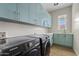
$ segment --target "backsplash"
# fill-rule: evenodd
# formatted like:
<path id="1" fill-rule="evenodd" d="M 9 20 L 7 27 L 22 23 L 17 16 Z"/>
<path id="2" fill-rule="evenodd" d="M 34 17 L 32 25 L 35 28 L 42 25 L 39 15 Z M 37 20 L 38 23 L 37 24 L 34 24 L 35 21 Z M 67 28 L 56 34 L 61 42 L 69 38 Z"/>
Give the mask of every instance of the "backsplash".
<path id="1" fill-rule="evenodd" d="M 31 34 L 37 33 L 38 34 L 47 33 L 47 30 L 49 29 L 41 27 L 27 24 L 19 24 L 15 23 L 5 22 L 0 21 L 0 32 L 6 32 L 6 37 L 10 37 L 21 36 Z"/>

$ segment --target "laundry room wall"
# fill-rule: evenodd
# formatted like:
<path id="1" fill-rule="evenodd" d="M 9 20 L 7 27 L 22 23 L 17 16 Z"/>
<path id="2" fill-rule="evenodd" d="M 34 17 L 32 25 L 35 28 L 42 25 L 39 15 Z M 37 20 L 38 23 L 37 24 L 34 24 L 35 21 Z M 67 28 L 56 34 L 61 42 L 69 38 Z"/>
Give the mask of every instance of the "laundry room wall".
<path id="1" fill-rule="evenodd" d="M 70 33 L 72 32 L 72 13 L 71 9 L 72 11 L 72 6 L 67 6 L 69 7 L 63 7 L 65 8 L 58 9 L 54 11 L 48 13 L 51 15 L 52 19 L 52 28 L 49 29 L 49 32 L 58 33 L 59 32 L 58 29 L 58 16 L 65 15 L 67 15 L 67 32 Z"/>
<path id="2" fill-rule="evenodd" d="M 47 33 L 47 28 L 42 27 L 28 24 L 20 24 L 16 23 L 4 22 L 0 21 L 0 32 L 6 32 L 6 37 L 10 37 L 21 36 L 31 34 L 37 33 L 38 34 Z"/>
<path id="3" fill-rule="evenodd" d="M 77 55 L 79 55 L 79 2 L 78 4 L 76 3 L 77 4 L 74 3 L 72 7 L 72 31 L 74 35 L 73 48 Z"/>

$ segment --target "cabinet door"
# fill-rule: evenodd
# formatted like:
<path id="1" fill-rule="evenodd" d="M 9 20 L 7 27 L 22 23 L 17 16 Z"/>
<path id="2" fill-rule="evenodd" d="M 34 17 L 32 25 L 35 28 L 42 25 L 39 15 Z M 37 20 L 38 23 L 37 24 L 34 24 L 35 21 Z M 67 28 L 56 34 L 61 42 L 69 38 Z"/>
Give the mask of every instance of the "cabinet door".
<path id="1" fill-rule="evenodd" d="M 66 38 L 65 34 L 59 34 L 59 44 L 64 46 L 65 45 L 65 41 L 66 40 L 65 36 Z"/>
<path id="2" fill-rule="evenodd" d="M 41 26 L 46 27 L 47 27 L 47 22 L 45 18 L 44 19 L 43 17 Z"/>
<path id="3" fill-rule="evenodd" d="M 37 9 L 36 13 L 37 15 L 38 25 L 45 27 L 46 19 L 45 21 L 44 10 L 41 4 L 38 3 L 37 5 Z"/>
<path id="4" fill-rule="evenodd" d="M 30 21 L 29 16 L 30 18 L 29 13 L 29 4 L 27 3 L 19 3 L 18 5 L 19 17 L 20 20 L 18 21 L 25 22 L 29 23 L 30 22 L 29 19 Z"/>
<path id="5" fill-rule="evenodd" d="M 51 16 L 48 16 L 48 27 L 51 27 L 52 25 Z"/>
<path id="6" fill-rule="evenodd" d="M 66 46 L 71 47 L 73 46 L 73 35 L 71 34 L 66 34 L 66 38 L 65 43 Z"/>
<path id="7" fill-rule="evenodd" d="M 9 17 L 7 17 L 8 15 L 8 14 L 6 10 L 7 10 L 7 4 L 5 3 L 0 3 L 0 17 L 7 18 Z"/>
<path id="8" fill-rule="evenodd" d="M 42 4 L 38 3 L 36 5 L 36 17 L 37 23 L 36 24 L 41 26 L 42 22 L 41 24 L 42 21 L 40 17 L 42 15 L 41 12 L 42 8 L 41 10 L 41 5 Z"/>
<path id="9" fill-rule="evenodd" d="M 17 5 L 16 3 L 7 3 L 7 4 L 6 7 L 7 5 L 7 10 L 6 10 L 8 14 L 8 18 L 14 20 L 18 21 L 17 20 L 19 19 L 17 18 L 18 16 L 17 12 L 18 14 Z"/>
<path id="10" fill-rule="evenodd" d="M 29 5 L 31 6 L 29 7 L 30 9 L 30 14 L 31 18 L 30 16 L 30 22 L 37 25 L 44 26 L 44 28 L 46 23 L 45 18 L 45 14 L 43 9 L 41 5 L 42 4 L 36 3 L 37 4 L 33 3 Z"/>
<path id="11" fill-rule="evenodd" d="M 47 11 L 40 5 L 39 9 L 40 11 L 39 15 L 39 19 L 43 21 L 42 24 L 43 22 L 42 26 L 46 27 L 50 27 L 51 25 L 51 18 L 49 16 Z"/>
<path id="12" fill-rule="evenodd" d="M 46 18 L 45 21 L 45 27 L 46 27 L 50 28 L 51 26 L 51 19 L 50 18 Z"/>
<path id="13" fill-rule="evenodd" d="M 48 27 L 48 20 L 49 19 L 45 18 L 45 25 L 43 26 Z"/>
<path id="14" fill-rule="evenodd" d="M 48 27 L 51 27 L 52 26 L 51 19 L 49 19 L 48 22 Z"/>
<path id="15" fill-rule="evenodd" d="M 36 4 L 34 3 L 30 3 L 29 9 L 30 7 L 29 11 L 30 10 L 29 14 L 30 16 L 30 22 L 34 24 L 38 23 L 37 22 L 37 18 L 38 16 L 37 13 L 37 7 L 38 7 L 36 2 Z"/>
<path id="16" fill-rule="evenodd" d="M 54 43 L 57 44 L 62 45 L 66 45 L 64 44 L 65 40 L 65 36 L 62 34 L 54 34 Z"/>
<path id="17" fill-rule="evenodd" d="M 43 17 L 41 26 L 46 27 L 50 27 L 50 19 L 46 18 L 44 18 Z"/>
<path id="18" fill-rule="evenodd" d="M 17 12 L 16 9 L 16 4 L 14 3 L 0 3 L 0 17 L 7 18 L 12 20 L 16 20 L 17 15 L 16 12 Z"/>
<path id="19" fill-rule="evenodd" d="M 59 44 L 59 35 L 58 34 L 54 34 L 53 37 L 54 38 L 54 42 L 55 44 Z"/>

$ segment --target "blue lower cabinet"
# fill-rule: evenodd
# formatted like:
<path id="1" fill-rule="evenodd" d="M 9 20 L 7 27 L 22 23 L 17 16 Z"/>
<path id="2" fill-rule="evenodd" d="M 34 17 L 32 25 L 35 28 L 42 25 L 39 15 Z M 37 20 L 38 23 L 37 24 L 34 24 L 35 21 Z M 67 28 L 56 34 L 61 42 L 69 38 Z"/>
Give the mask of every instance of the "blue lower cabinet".
<path id="1" fill-rule="evenodd" d="M 57 34 L 53 34 L 54 43 L 57 44 L 59 44 L 59 35 Z"/>
<path id="2" fill-rule="evenodd" d="M 73 46 L 73 35 L 71 34 L 67 34 L 66 36 L 65 45 L 71 47 Z"/>
<path id="3" fill-rule="evenodd" d="M 53 39 L 54 37 L 54 43 L 57 44 L 65 46 L 70 47 L 72 48 L 73 44 L 73 35 L 71 34 L 54 34 Z"/>
<path id="4" fill-rule="evenodd" d="M 72 47 L 73 46 L 72 42 L 70 42 L 67 38 L 65 41 L 65 46 Z"/>
<path id="5" fill-rule="evenodd" d="M 54 43 L 61 45 L 64 45 L 65 40 L 65 36 L 62 34 L 55 34 L 54 37 Z"/>
<path id="6" fill-rule="evenodd" d="M 64 43 L 66 39 L 64 34 L 60 34 L 58 38 L 59 40 L 59 44 L 62 45 L 66 45 Z"/>

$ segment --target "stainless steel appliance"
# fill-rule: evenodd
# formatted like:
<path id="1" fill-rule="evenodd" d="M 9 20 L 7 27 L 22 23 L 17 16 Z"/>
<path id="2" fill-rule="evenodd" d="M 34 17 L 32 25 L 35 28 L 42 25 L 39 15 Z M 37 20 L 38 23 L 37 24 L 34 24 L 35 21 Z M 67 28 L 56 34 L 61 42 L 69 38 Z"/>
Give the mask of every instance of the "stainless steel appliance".
<path id="1" fill-rule="evenodd" d="M 34 35 L 27 35 L 30 37 L 35 37 L 40 39 L 40 42 L 41 54 L 43 56 L 49 55 L 50 51 L 50 40 L 48 35 L 44 34 L 36 34 Z"/>
<path id="2" fill-rule="evenodd" d="M 41 51 L 40 42 L 39 38 L 33 37 L 30 38 L 35 38 L 35 40 L 30 41 L 27 43 L 25 43 L 26 48 L 28 45 L 28 49 L 23 53 L 23 56 L 41 56 Z"/>
<path id="3" fill-rule="evenodd" d="M 8 42 L 8 44 L 7 44 L 2 48 L 0 48 L 0 55 L 5 56 L 41 56 L 40 44 L 39 39 L 39 38 L 32 37 L 22 36 L 18 36 L 20 37 L 15 37 L 7 39 L 7 40 L 11 39 L 12 40 L 17 40 L 15 41 L 14 41 L 10 42 L 12 41 Z M 12 43 L 13 42 L 15 43 Z"/>
<path id="4" fill-rule="evenodd" d="M 0 48 L 0 55 L 5 56 L 44 56 L 49 55 L 50 47 L 50 43 L 48 37 L 49 39 L 48 35 L 29 35 L 25 36 L 20 36 L 7 39 L 8 40 L 8 44 L 7 42 L 3 48 Z M 14 41 L 13 42 L 13 40 L 14 40 Z"/>
<path id="5" fill-rule="evenodd" d="M 2 51 L 1 55 L 4 56 L 21 56 L 24 51 L 25 51 L 25 47 L 24 44 L 20 44 L 20 45 L 13 46 L 2 50 Z"/>

